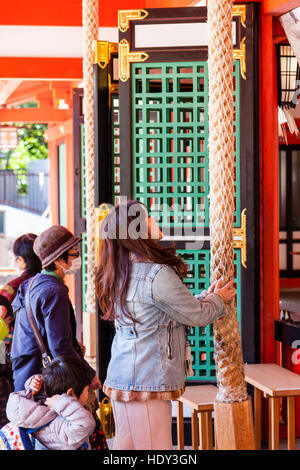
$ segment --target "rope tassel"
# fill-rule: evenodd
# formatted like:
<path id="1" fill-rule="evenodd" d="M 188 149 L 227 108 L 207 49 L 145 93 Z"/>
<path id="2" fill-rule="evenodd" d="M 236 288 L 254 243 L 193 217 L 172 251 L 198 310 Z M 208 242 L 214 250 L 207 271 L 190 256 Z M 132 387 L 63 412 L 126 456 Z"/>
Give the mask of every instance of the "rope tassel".
<path id="1" fill-rule="evenodd" d="M 93 83 L 93 72 L 94 54 L 93 41 L 98 38 L 98 0 L 83 0 L 82 5 L 83 41 L 83 70 L 84 92 L 83 108 L 84 114 L 85 138 L 85 162 L 86 184 L 86 224 L 87 246 L 87 280 L 86 307 L 87 313 L 96 314 L 95 287 L 95 219 L 94 215 L 95 199 L 94 147 L 94 106 Z"/>
<path id="2" fill-rule="evenodd" d="M 233 61 L 232 30 L 232 0 L 209 0 L 208 7 L 209 46 L 208 51 L 209 93 L 209 162 L 210 184 L 210 224 L 211 246 L 211 283 L 222 277 L 226 281 L 234 278 L 234 271 L 233 224 L 234 218 L 234 142 Z M 227 315 L 214 323 L 214 337 L 216 372 L 219 390 L 217 397 L 218 401 L 227 403 L 243 401 L 247 399 L 247 394 L 244 376 L 244 367 L 235 302 L 233 300 L 227 307 Z"/>

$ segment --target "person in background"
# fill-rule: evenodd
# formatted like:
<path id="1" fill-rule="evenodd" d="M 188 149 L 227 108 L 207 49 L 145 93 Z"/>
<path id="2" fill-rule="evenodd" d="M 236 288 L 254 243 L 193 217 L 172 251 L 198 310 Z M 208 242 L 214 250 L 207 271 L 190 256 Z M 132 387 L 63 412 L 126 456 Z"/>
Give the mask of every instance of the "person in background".
<path id="1" fill-rule="evenodd" d="M 115 322 L 115 333 L 111 350 L 111 356 L 103 389 L 104 393 L 111 399 L 116 429 L 113 450 L 172 450 L 172 439 L 171 428 L 172 418 L 171 401 L 180 397 L 184 393 L 186 372 L 186 327 L 206 326 L 226 314 L 225 304 L 236 296 L 232 280 L 225 285 L 221 280 L 211 285 L 208 291 L 194 297 L 182 281 L 187 272 L 187 267 L 175 250 L 175 246 L 163 246 L 159 241 L 163 236 L 155 220 L 148 216 L 146 207 L 137 201 L 130 201 L 113 208 L 102 222 L 99 264 L 96 274 L 96 292 L 103 318 Z"/>
<path id="2" fill-rule="evenodd" d="M 13 264 L 18 273 L 18 276 L 0 288 L 0 294 L 7 298 L 11 304 L 16 297 L 19 286 L 25 281 L 41 271 L 42 265 L 40 260 L 33 250 L 33 245 L 37 235 L 31 233 L 27 233 L 15 240 L 13 247 L 13 255 L 14 257 Z M 7 314 L 6 309 L 2 308 L 0 311 L 0 317 L 4 319 L 10 330 L 8 335 L 4 340 L 7 345 L 11 346 L 13 332 L 14 318 Z"/>
<path id="3" fill-rule="evenodd" d="M 81 259 L 78 245 L 81 240 L 64 227 L 60 225 L 56 225 L 47 229 L 36 238 L 33 248 L 42 263 L 42 271 L 35 276 L 30 289 L 29 300 L 33 314 L 49 356 L 53 359 L 58 356 L 65 355 L 78 357 L 92 373 L 94 378 L 92 385 L 97 390 L 101 385 L 96 373 L 84 359 L 82 349 L 76 338 L 76 323 L 74 311 L 68 293 L 68 289 L 64 282 L 66 274 L 75 274 L 81 266 Z M 20 287 L 12 305 L 16 313 L 15 331 L 12 343 L 11 356 L 14 380 L 14 391 L 24 390 L 24 384 L 29 377 L 35 374 L 40 374 L 43 368 L 41 353 L 29 322 L 25 304 L 25 294 L 31 281 L 27 280 Z"/>
<path id="4" fill-rule="evenodd" d="M 0 288 L 0 320 L 6 327 L 6 333 L 4 338 L 0 339 L 4 341 L 0 345 L 0 410 L 0 426 L 2 426 L 8 421 L 5 410 L 7 401 L 9 394 L 13 389 L 13 376 L 10 355 L 15 319 L 13 310 L 10 306 L 17 294 L 19 286 L 25 281 L 41 271 L 41 262 L 37 255 L 33 252 L 33 244 L 38 235 L 27 233 L 16 239 L 13 246 L 13 264 L 18 272 L 18 276 Z"/>

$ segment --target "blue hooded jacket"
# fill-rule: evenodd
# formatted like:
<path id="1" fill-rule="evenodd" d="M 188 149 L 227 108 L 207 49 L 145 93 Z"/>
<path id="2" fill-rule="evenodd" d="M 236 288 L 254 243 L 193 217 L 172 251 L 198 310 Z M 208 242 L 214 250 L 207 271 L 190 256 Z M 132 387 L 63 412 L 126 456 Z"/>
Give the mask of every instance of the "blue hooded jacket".
<path id="1" fill-rule="evenodd" d="M 38 273 L 35 277 L 30 292 L 30 302 L 32 311 L 49 355 L 53 358 L 57 356 L 68 355 L 74 356 L 82 359 L 93 372 L 93 376 L 96 373 L 82 357 L 78 343 L 76 339 L 76 323 L 74 311 L 69 298 L 67 286 L 60 280 L 54 276 L 42 273 Z M 12 304 L 13 309 L 16 314 L 16 318 L 11 353 L 11 357 L 14 379 L 15 391 L 24 390 L 24 384 L 29 377 L 35 374 L 40 374 L 42 367 L 41 354 L 30 326 L 25 308 L 25 294 L 30 280 L 27 280 L 19 287 L 17 295 Z"/>

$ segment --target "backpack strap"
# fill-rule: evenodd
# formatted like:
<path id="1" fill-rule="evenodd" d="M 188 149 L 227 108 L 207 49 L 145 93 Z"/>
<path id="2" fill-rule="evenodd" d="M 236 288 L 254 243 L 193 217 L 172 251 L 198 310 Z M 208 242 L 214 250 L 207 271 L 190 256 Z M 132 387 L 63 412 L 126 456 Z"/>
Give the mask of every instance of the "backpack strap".
<path id="1" fill-rule="evenodd" d="M 44 425 L 36 428 L 25 428 L 19 427 L 19 431 L 21 440 L 25 450 L 35 450 L 35 444 L 36 438 L 32 436 L 33 433 L 49 425 L 53 420 L 51 420 L 51 421 Z M 88 444 L 89 443 L 85 442 L 76 450 L 88 450 Z M 3 436 L 5 439 L 5 444 L 9 446 L 7 439 Z M 2 437 L 1 434 L 1 430 L 0 433 L 0 437 Z"/>
<path id="2" fill-rule="evenodd" d="M 53 419 L 44 425 L 34 428 L 27 428 L 19 427 L 19 431 L 21 440 L 23 444 L 25 450 L 35 450 L 35 442 L 36 438 L 32 436 L 33 433 L 49 425 L 55 418 L 53 418 Z"/>
<path id="3" fill-rule="evenodd" d="M 32 329 L 34 335 L 42 356 L 42 363 L 44 367 L 46 367 L 50 364 L 51 360 L 50 356 L 49 356 L 45 346 L 39 330 L 30 305 L 30 299 L 29 295 L 30 293 L 30 289 L 35 278 L 34 276 L 30 281 L 25 294 L 25 310 L 27 314 L 28 320 Z"/>

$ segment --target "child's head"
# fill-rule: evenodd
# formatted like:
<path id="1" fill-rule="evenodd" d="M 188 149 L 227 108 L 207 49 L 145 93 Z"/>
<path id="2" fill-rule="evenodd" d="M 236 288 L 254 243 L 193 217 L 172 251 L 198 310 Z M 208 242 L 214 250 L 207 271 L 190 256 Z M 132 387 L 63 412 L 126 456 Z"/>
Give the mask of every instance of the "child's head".
<path id="1" fill-rule="evenodd" d="M 48 397 L 52 397 L 54 395 L 60 395 L 64 393 L 74 396 L 74 395 L 83 403 L 87 397 L 87 390 L 93 378 L 91 371 L 83 361 L 75 357 L 69 356 L 61 356 L 56 358 L 44 369 L 42 374 L 46 393 Z M 80 398 L 82 395 L 82 401 Z"/>

